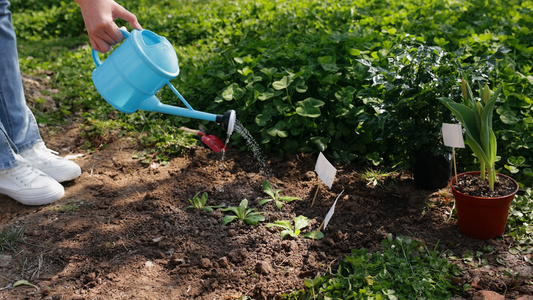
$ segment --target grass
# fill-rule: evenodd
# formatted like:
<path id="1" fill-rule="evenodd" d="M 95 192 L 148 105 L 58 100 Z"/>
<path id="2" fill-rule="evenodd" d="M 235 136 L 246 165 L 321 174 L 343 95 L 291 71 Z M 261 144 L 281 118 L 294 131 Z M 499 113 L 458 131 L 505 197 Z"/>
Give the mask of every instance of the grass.
<path id="1" fill-rule="evenodd" d="M 18 244 L 23 243 L 25 240 L 24 231 L 24 227 L 17 227 L 13 226 L 9 228 L 4 228 L 0 233 L 0 253 L 11 252 L 16 252 L 18 248 Z"/>

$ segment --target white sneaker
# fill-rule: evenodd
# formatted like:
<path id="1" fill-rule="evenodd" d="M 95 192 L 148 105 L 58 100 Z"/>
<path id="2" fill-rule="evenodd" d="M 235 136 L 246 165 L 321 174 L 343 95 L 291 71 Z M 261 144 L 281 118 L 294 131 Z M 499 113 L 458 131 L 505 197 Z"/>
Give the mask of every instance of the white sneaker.
<path id="1" fill-rule="evenodd" d="M 65 192 L 63 186 L 51 177 L 43 172 L 33 167 L 32 165 L 19 155 L 16 155 L 18 165 L 6 170 L 0 170 L 0 193 L 5 194 L 23 204 L 28 205 L 44 205 L 49 204 L 63 197 Z"/>
<path id="2" fill-rule="evenodd" d="M 72 180 L 80 176 L 81 174 L 81 167 L 74 162 L 70 160 L 57 156 L 58 153 L 47 148 L 43 142 L 38 142 L 31 148 L 23 151 L 19 154 L 35 167 L 44 172 L 57 181 L 62 182 Z"/>

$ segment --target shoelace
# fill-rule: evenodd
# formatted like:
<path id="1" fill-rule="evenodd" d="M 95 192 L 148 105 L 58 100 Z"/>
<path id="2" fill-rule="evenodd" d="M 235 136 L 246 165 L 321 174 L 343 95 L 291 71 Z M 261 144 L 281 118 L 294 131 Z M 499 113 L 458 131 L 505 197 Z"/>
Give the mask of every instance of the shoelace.
<path id="1" fill-rule="evenodd" d="M 14 167 L 11 176 L 23 183 L 25 185 L 33 181 L 36 177 L 40 175 L 38 170 L 35 169 L 27 162 L 21 157 L 18 157 L 17 160 L 18 161 L 18 165 Z"/>

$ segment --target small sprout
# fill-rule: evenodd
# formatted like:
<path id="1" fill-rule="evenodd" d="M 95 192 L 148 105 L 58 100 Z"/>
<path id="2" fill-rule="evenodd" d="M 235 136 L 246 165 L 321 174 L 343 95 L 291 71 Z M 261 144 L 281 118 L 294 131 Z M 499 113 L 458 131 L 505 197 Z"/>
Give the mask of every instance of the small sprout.
<path id="1" fill-rule="evenodd" d="M 277 227 L 283 229 L 280 233 L 280 237 L 287 237 L 285 236 L 296 237 L 300 236 L 301 230 L 309 225 L 309 221 L 307 217 L 300 215 L 294 219 L 294 229 L 291 225 L 291 222 L 288 220 L 278 220 L 273 223 L 269 223 L 265 226 L 268 228 L 273 227 Z M 316 233 L 316 231 L 313 231 L 302 235 L 303 237 L 319 239 L 323 238 L 324 234 L 321 232 Z"/>
<path id="2" fill-rule="evenodd" d="M 212 212 L 214 209 L 223 207 L 223 205 L 215 206 L 207 206 L 205 205 L 207 201 L 208 196 L 206 192 L 204 192 L 202 196 L 202 197 L 197 196 L 201 193 L 197 193 L 193 198 L 194 199 L 189 199 L 189 202 L 193 205 L 186 207 L 186 209 L 193 208 L 198 210 L 202 210 L 208 212 Z"/>
<path id="3" fill-rule="evenodd" d="M 256 212 L 256 208 L 247 209 L 248 205 L 248 199 L 243 199 L 238 207 L 229 207 L 225 209 L 221 209 L 222 212 L 231 211 L 236 215 L 228 215 L 223 218 L 222 225 L 223 226 L 235 220 L 235 219 L 239 219 L 245 221 L 249 225 L 256 225 L 260 222 L 264 221 L 265 217 L 263 216 L 264 212 Z"/>
<path id="4" fill-rule="evenodd" d="M 390 173 L 380 170 L 367 169 L 363 175 L 361 177 L 365 180 L 367 181 L 367 185 L 370 186 L 375 187 L 379 185 L 379 186 L 383 187 L 382 180 L 390 175 Z"/>
<path id="5" fill-rule="evenodd" d="M 269 182 L 266 180 L 262 182 L 263 190 L 266 194 L 270 196 L 270 198 L 268 198 L 264 199 L 259 202 L 259 205 L 263 205 L 271 201 L 275 201 L 275 203 L 278 209 L 281 209 L 283 205 L 282 201 L 287 202 L 291 202 L 295 200 L 299 200 L 301 198 L 296 197 L 286 196 L 280 196 L 281 189 L 275 190 L 275 192 Z"/>

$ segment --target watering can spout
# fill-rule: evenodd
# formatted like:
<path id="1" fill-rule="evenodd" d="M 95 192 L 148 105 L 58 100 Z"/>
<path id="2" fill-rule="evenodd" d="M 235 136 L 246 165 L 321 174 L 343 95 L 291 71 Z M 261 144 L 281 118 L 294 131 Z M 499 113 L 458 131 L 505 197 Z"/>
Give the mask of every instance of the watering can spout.
<path id="1" fill-rule="evenodd" d="M 231 135 L 234 129 L 234 125 L 236 120 L 236 113 L 233 109 L 228 111 L 223 115 L 217 115 L 209 113 L 198 111 L 191 108 L 187 108 L 169 105 L 161 103 L 159 99 L 155 96 L 152 96 L 140 102 L 136 108 L 136 110 L 141 110 L 157 112 L 191 118 L 200 119 L 210 121 L 214 121 L 217 123 L 222 124 L 228 135 Z"/>
<path id="2" fill-rule="evenodd" d="M 230 136 L 233 132 L 236 119 L 236 114 L 235 110 L 229 110 L 223 115 L 217 115 L 216 118 L 216 122 L 222 125 L 226 131 L 228 136 Z"/>

